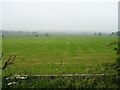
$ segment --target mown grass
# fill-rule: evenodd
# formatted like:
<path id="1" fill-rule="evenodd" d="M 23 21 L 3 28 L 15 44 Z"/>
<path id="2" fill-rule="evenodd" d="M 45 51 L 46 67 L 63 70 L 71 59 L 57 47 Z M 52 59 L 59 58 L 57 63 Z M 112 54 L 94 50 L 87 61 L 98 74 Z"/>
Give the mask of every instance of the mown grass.
<path id="1" fill-rule="evenodd" d="M 41 74 L 85 74 L 90 73 L 88 74 L 94 73 L 90 71 L 91 69 L 96 70 L 94 69 L 98 68 L 104 71 L 104 69 L 103 64 L 108 63 L 113 63 L 117 57 L 117 55 L 115 55 L 115 51 L 112 49 L 117 46 L 114 45 L 110 47 L 106 46 L 110 43 L 114 41 L 117 41 L 117 37 L 115 36 L 84 36 L 76 35 L 78 36 L 70 35 L 72 36 L 67 35 L 69 36 L 56 36 L 44 37 L 24 36 L 5 36 L 2 40 L 2 49 L 4 53 L 3 59 L 3 63 L 8 59 L 10 55 L 17 55 L 17 57 L 15 60 L 15 64 L 7 67 L 6 70 L 3 71 L 3 75 L 8 74 L 6 73 L 19 74 L 19 73 L 32 75 Z M 105 71 L 107 72 L 102 72 L 102 73 L 109 74 L 115 74 L 118 72 L 112 71 L 109 72 Z M 97 73 L 101 73 L 101 72 L 95 72 Z"/>

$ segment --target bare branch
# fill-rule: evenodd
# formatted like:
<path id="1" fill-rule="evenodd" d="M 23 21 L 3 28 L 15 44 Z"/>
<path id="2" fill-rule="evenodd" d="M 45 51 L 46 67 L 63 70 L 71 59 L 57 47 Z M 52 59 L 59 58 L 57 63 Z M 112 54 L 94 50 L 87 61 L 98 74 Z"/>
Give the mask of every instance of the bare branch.
<path id="1" fill-rule="evenodd" d="M 14 56 L 10 59 L 12 59 L 11 62 L 8 62 L 8 66 L 9 65 L 14 63 L 14 58 L 15 60 L 16 56 Z"/>
<path id="2" fill-rule="evenodd" d="M 3 70 L 9 65 L 14 63 L 14 58 L 15 60 L 16 56 L 12 56 L 12 54 L 8 60 L 7 60 L 2 68 Z M 11 58 L 12 60 L 10 63 Z"/>

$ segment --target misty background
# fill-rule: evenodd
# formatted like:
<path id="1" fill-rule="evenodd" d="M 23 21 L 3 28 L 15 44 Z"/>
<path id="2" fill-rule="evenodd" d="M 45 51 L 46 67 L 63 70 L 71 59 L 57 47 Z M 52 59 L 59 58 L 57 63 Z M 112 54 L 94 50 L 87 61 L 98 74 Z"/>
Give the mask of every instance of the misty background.
<path id="1" fill-rule="evenodd" d="M 1 12 L 0 10 L 1 20 L 3 22 L 0 22 L 1 24 L 0 28 L 3 30 L 12 31 L 30 31 L 49 32 L 113 32 L 118 30 L 118 7 L 117 3 L 107 2 L 99 2 L 101 3 L 92 2 L 84 3 L 86 2 L 78 3 L 74 2 L 74 3 L 61 2 L 57 3 L 53 2 L 43 2 L 39 3 L 4 3 L 0 6 Z"/>

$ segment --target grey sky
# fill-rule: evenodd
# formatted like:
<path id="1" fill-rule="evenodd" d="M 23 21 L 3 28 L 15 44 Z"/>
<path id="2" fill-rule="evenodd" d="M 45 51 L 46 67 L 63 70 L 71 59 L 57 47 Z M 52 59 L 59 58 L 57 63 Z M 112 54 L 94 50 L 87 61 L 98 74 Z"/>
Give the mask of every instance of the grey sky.
<path id="1" fill-rule="evenodd" d="M 73 32 L 71 31 L 78 32 L 84 32 L 88 31 L 98 32 L 102 31 L 103 32 L 110 32 L 118 30 L 117 28 L 118 18 L 118 8 L 117 3 L 107 2 L 98 3 L 92 2 L 93 3 L 87 2 L 77 3 L 68 3 L 66 2 L 62 3 L 63 2 L 56 3 L 54 2 L 48 3 L 43 2 L 45 3 L 40 2 L 42 3 L 6 3 L 2 4 L 2 29 L 5 30 L 15 30 L 36 31 L 43 31 L 64 32 L 62 31 L 69 32 Z"/>

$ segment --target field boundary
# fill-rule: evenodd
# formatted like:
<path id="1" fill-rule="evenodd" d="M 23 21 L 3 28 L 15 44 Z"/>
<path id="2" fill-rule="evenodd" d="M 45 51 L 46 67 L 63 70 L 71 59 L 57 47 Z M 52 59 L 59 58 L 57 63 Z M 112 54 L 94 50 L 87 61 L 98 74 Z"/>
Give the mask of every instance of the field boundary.
<path id="1" fill-rule="evenodd" d="M 42 78 L 46 77 L 47 78 L 51 78 L 64 77 L 78 78 L 92 77 L 102 77 L 106 78 L 113 77 L 119 77 L 120 75 L 115 74 L 113 75 L 97 74 L 81 74 L 77 75 L 69 74 L 66 74 L 62 75 L 21 75 L 9 76 L 5 76 L 6 79 L 15 79 L 13 78 L 18 79 L 36 79 L 34 78 L 38 79 L 36 78 Z"/>

